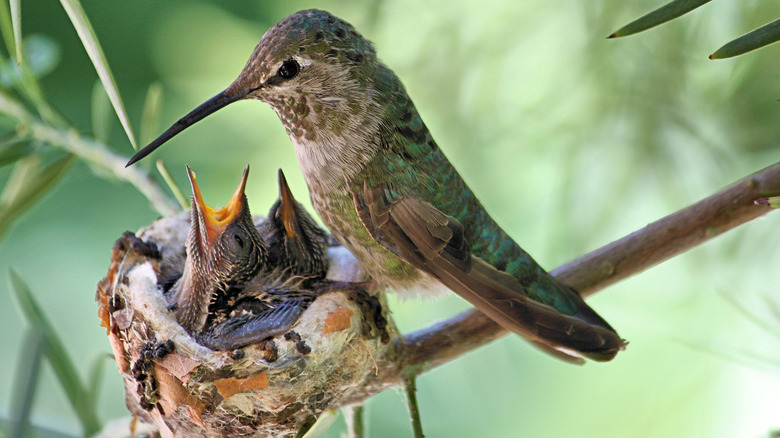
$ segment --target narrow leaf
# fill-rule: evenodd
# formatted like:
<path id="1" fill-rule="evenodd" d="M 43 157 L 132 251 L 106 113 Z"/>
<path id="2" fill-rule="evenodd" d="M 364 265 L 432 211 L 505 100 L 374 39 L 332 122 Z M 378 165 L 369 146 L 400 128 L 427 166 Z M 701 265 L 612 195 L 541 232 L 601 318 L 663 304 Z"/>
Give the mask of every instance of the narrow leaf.
<path id="1" fill-rule="evenodd" d="M 62 176 L 73 161 L 73 154 L 68 154 L 44 169 L 40 169 L 40 158 L 36 155 L 25 158 L 17 163 L 0 197 L 0 238 L 5 233 L 12 222 L 52 186 Z"/>
<path id="2" fill-rule="evenodd" d="M 174 196 L 184 210 L 189 208 L 188 203 L 183 193 L 171 176 L 167 169 L 164 165 L 162 160 L 158 159 L 156 163 L 157 168 L 164 180 L 171 190 Z"/>
<path id="3" fill-rule="evenodd" d="M 110 70 L 105 56 L 95 34 L 95 33 L 78 0 L 60 0 L 60 1 L 74 26 L 89 56 L 106 91 L 117 115 L 134 149 L 138 148 L 129 120 L 112 74 Z"/>
<path id="4" fill-rule="evenodd" d="M 761 27 L 741 36 L 734 40 L 724 45 L 709 56 L 710 59 L 721 59 L 728 58 L 740 55 L 780 40 L 780 18 Z"/>
<path id="5" fill-rule="evenodd" d="M 9 53 L 13 53 L 16 46 L 14 39 L 12 19 L 11 18 L 11 14 L 5 2 L 0 2 L 0 33 L 1 33 L 5 44 Z"/>
<path id="6" fill-rule="evenodd" d="M 10 437 L 22 437 L 27 436 L 30 424 L 29 420 L 31 408 L 40 376 L 41 363 L 45 346 L 45 339 L 41 330 L 34 326 L 27 330 L 24 340 L 22 353 L 19 358 L 16 373 L 13 377 L 14 381 L 14 387 L 12 395 L 11 414 L 11 428 Z"/>
<path id="7" fill-rule="evenodd" d="M 0 143 L 0 168 L 1 168 L 14 163 L 21 159 L 30 155 L 36 150 L 32 145 L 30 140 L 25 138 L 14 138 Z"/>
<path id="8" fill-rule="evenodd" d="M 93 132 L 95 139 L 101 142 L 106 143 L 110 134 L 111 129 L 110 110 L 110 102 L 101 81 L 96 81 L 93 87 L 92 93 L 91 110 Z"/>
<path id="9" fill-rule="evenodd" d="M 20 0 L 10 0 L 10 8 L 13 33 L 15 44 L 15 50 L 17 62 L 17 65 L 21 65 L 23 57 L 21 27 L 21 9 Z"/>
<path id="10" fill-rule="evenodd" d="M 17 198 L 21 197 L 23 192 L 26 188 L 27 181 L 35 179 L 35 177 L 41 164 L 41 160 L 40 155 L 35 155 L 17 163 L 7 181 L 3 191 L 0 195 L 0 204 L 6 209 L 16 202 Z"/>
<path id="11" fill-rule="evenodd" d="M 113 359 L 113 356 L 102 354 L 93 361 L 93 362 L 88 380 L 88 385 L 87 389 L 88 393 L 88 397 L 85 403 L 91 411 L 97 411 L 97 402 L 99 394 L 100 384 L 102 380 L 103 372 L 105 368 L 105 364 L 109 359 Z"/>
<path id="12" fill-rule="evenodd" d="M 606 38 L 613 38 L 625 36 L 640 32 L 672 20 L 707 3 L 712 0 L 674 0 L 654 10 L 624 26 L 613 33 Z"/>
<path id="13" fill-rule="evenodd" d="M 31 325 L 41 331 L 46 341 L 46 356 L 69 401 L 81 423 L 85 436 L 91 436 L 101 428 L 95 411 L 88 409 L 84 402 L 87 396 L 87 392 L 82 384 L 77 372 L 77 368 L 70 357 L 48 318 L 44 313 L 23 280 L 12 268 L 9 275 L 13 292 L 22 312 Z"/>
<path id="14" fill-rule="evenodd" d="M 338 418 L 338 411 L 334 410 L 329 410 L 320 414 L 315 423 L 301 435 L 299 431 L 300 438 L 317 438 L 323 435 L 333 424 Z"/>
<path id="15" fill-rule="evenodd" d="M 149 86 L 146 97 L 141 118 L 140 137 L 142 144 L 147 144 L 155 138 L 159 132 L 159 118 L 161 110 L 162 94 L 162 87 L 159 82 L 155 82 Z"/>
<path id="16" fill-rule="evenodd" d="M 12 85 L 26 98 L 30 101 L 45 121 L 55 126 L 61 127 L 66 124 L 56 111 L 51 108 L 43 96 L 43 93 L 35 76 L 25 62 L 18 66 L 7 63 L 0 52 L 0 77 Z M 0 28 L 5 29 L 5 23 L 10 20 L 4 3 L 0 2 Z M 46 43 L 40 44 L 36 43 L 33 44 L 25 43 L 25 47 L 43 47 Z M 11 36 L 5 41 L 10 45 L 13 41 L 13 36 Z M 42 41 L 47 38 L 38 36 L 37 40 Z M 51 65 L 56 64 L 57 60 L 47 64 Z M 30 58 L 30 53 L 28 53 L 25 59 Z M 59 56 L 58 50 L 54 55 Z M 7 37 L 4 31 L 2 36 Z M 50 49 L 49 53 L 54 53 Z"/>

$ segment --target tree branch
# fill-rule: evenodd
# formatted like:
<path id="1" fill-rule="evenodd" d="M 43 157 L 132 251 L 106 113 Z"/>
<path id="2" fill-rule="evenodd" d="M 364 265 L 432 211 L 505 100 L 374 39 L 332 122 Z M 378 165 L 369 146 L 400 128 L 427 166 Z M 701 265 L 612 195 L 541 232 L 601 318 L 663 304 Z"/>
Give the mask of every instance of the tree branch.
<path id="1" fill-rule="evenodd" d="M 631 234 L 551 271 L 556 278 L 580 291 L 583 296 L 588 296 L 616 282 L 649 268 L 727 231 L 771 211 L 769 207 L 754 204 L 758 198 L 780 195 L 780 162 L 746 178 L 692 205 L 654 222 Z M 406 335 L 401 339 L 396 339 L 391 351 L 382 361 L 378 373 L 360 392 L 355 394 L 346 404 L 359 402 L 391 386 L 401 384 L 404 376 L 414 373 L 420 374 L 505 335 L 507 331 L 479 312 L 472 309 L 444 321 Z"/>

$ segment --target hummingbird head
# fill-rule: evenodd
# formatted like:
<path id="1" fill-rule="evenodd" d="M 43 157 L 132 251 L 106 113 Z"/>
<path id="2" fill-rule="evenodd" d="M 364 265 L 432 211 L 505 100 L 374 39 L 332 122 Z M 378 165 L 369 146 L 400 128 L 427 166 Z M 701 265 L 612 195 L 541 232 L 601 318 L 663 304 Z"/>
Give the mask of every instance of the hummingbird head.
<path id="1" fill-rule="evenodd" d="M 260 100 L 270 105 L 278 115 L 295 145 L 299 160 L 306 174 L 306 162 L 320 169 L 327 168 L 336 173 L 345 166 L 340 163 L 346 163 L 354 168 L 367 160 L 373 146 L 377 145 L 376 134 L 382 116 L 381 93 L 377 86 L 378 78 L 383 70 L 389 71 L 377 61 L 376 53 L 371 43 L 360 35 L 351 25 L 327 12 L 318 10 L 304 10 L 288 16 L 269 29 L 262 37 L 242 71 L 231 85 L 178 121 L 159 137 L 140 151 L 129 161 L 129 165 L 141 159 L 175 135 L 200 120 L 231 103 L 244 99 Z"/>
<path id="2" fill-rule="evenodd" d="M 281 169 L 279 169 L 278 177 L 279 181 L 279 198 L 271 208 L 268 214 L 269 225 L 265 229 L 264 238 L 268 245 L 270 255 L 272 259 L 276 259 L 278 264 L 288 269 L 295 275 L 311 277 L 325 277 L 328 268 L 326 256 L 329 240 L 328 235 L 322 230 L 299 202 L 294 198 Z"/>
<path id="3" fill-rule="evenodd" d="M 248 175 L 249 165 L 245 169 L 238 187 L 227 206 L 216 210 L 205 204 L 195 178 L 194 172 L 187 166 L 188 175 L 192 186 L 191 228 L 186 245 L 187 257 L 182 278 L 174 285 L 172 298 L 176 306 L 176 316 L 181 325 L 190 330 L 199 330 L 205 323 L 209 303 L 214 293 L 228 290 L 231 286 L 247 282 L 264 267 L 267 259 L 267 249 L 259 233 L 255 228 L 244 192 Z"/>

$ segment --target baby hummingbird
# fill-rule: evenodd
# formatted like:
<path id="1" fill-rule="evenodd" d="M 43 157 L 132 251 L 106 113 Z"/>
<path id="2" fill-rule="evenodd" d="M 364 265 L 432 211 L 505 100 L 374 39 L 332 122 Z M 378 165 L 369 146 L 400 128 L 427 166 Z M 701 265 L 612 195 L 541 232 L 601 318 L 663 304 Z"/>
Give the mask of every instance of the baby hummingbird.
<path id="1" fill-rule="evenodd" d="M 211 208 L 204 203 L 194 172 L 187 165 L 187 170 L 193 193 L 191 204 L 191 222 L 189 235 L 186 244 L 187 255 L 182 276 L 171 288 L 170 302 L 179 323 L 190 332 L 200 332 L 204 327 L 208 314 L 208 306 L 216 293 L 226 293 L 232 285 L 249 282 L 267 263 L 267 250 L 265 244 L 254 226 L 244 191 L 250 166 L 245 168 L 238 187 L 227 206 L 217 210 Z"/>
<path id="2" fill-rule="evenodd" d="M 293 275 L 317 278 L 324 278 L 327 272 L 328 264 L 325 256 L 329 243 L 329 235 L 321 229 L 300 203 L 295 200 L 289 187 L 283 172 L 280 168 L 278 173 L 279 193 L 279 198 L 273 205 L 268 213 L 266 223 L 260 230 L 268 246 L 271 263 L 288 270 Z"/>

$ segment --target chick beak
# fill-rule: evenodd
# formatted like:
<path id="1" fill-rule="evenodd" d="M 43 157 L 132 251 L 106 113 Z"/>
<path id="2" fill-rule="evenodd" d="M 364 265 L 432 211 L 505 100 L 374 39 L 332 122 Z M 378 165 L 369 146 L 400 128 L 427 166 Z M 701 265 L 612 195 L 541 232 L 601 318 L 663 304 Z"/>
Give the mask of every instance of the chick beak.
<path id="1" fill-rule="evenodd" d="M 283 223 L 288 239 L 293 239 L 297 238 L 298 232 L 298 220 L 295 208 L 296 202 L 292 194 L 282 170 L 280 168 L 278 174 L 278 179 L 280 195 L 280 205 L 275 216 Z"/>
<path id="2" fill-rule="evenodd" d="M 222 208 L 216 210 L 206 205 L 203 200 L 201 192 L 197 184 L 194 172 L 187 166 L 188 175 L 191 183 L 193 195 L 193 207 L 200 231 L 200 244 L 201 250 L 205 253 L 212 247 L 218 236 L 222 234 L 227 226 L 235 220 L 246 206 L 245 197 L 245 190 L 249 168 L 248 164 L 244 171 L 238 186 L 228 205 Z"/>

